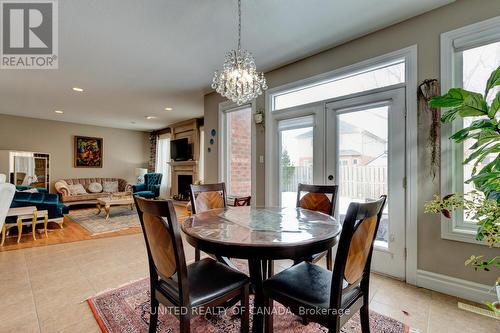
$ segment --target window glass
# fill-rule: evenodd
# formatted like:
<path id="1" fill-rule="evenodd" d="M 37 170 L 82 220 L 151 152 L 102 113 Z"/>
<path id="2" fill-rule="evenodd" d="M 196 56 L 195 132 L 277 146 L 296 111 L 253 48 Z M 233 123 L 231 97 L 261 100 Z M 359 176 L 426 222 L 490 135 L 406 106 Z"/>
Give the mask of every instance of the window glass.
<path id="1" fill-rule="evenodd" d="M 458 73 L 462 79 L 461 83 L 464 89 L 484 94 L 485 86 L 488 79 L 492 71 L 500 65 L 500 42 L 496 42 L 478 47 L 468 49 L 458 54 L 462 59 L 460 68 L 457 69 Z M 465 193 L 469 192 L 475 188 L 472 183 L 464 184 L 464 181 L 471 178 L 474 161 L 472 161 L 463 166 L 463 177 L 456 177 L 457 188 Z M 475 140 L 466 140 L 462 146 L 458 145 L 454 145 L 455 149 L 460 150 L 456 156 L 462 161 L 467 158 L 472 153 L 471 146 Z M 471 117 L 463 119 L 458 127 L 464 127 L 468 126 L 475 120 L 480 119 L 480 117 Z M 500 89 L 498 86 L 489 93 L 487 99 L 490 104 Z M 496 157 L 492 155 L 484 159 L 482 163 L 478 165 L 478 170 L 491 161 Z M 467 220 L 467 215 L 464 211 L 464 221 L 471 223 L 472 221 Z"/>
<path id="2" fill-rule="evenodd" d="M 355 93 L 392 85 L 405 82 L 405 62 L 402 60 L 381 67 L 349 76 L 320 83 L 280 94 L 274 96 L 273 100 L 274 104 L 273 111 L 324 100 Z"/>

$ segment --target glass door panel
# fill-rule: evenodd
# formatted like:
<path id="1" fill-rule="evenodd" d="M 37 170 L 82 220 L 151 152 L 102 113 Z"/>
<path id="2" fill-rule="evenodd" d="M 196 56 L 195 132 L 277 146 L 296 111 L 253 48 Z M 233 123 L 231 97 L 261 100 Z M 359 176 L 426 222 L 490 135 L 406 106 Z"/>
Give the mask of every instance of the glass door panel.
<path id="1" fill-rule="evenodd" d="M 301 183 L 312 184 L 314 179 L 313 176 L 314 154 L 314 115 L 306 116 L 285 119 L 278 121 L 279 159 L 279 202 L 282 207 L 295 207 L 298 184 Z"/>
<path id="2" fill-rule="evenodd" d="M 388 197 L 376 238 L 372 263 L 372 270 L 403 279 L 405 278 L 405 192 L 404 188 L 405 168 L 405 88 L 400 88 L 379 92 L 371 93 L 327 103 L 327 139 L 326 146 L 328 183 L 339 185 L 339 197 L 336 213 L 341 222 L 344 220 L 350 202 L 364 202 L 377 199 L 385 193 Z"/>
<path id="3" fill-rule="evenodd" d="M 338 211 L 341 222 L 343 221 L 350 202 L 364 202 L 369 199 L 377 198 L 388 193 L 388 105 L 378 107 L 368 108 L 353 112 L 343 113 L 337 116 L 339 156 L 339 188 Z M 378 230 L 377 241 L 378 246 L 388 247 L 388 213 L 387 204 Z"/>

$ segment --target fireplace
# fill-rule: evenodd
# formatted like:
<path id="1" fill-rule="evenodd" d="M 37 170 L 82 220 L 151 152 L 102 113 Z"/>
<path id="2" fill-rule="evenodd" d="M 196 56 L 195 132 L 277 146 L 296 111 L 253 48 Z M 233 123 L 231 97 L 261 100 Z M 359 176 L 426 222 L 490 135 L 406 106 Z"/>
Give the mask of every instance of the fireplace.
<path id="1" fill-rule="evenodd" d="M 190 186 L 193 182 L 193 176 L 191 175 L 177 175 L 178 192 L 177 194 L 178 200 L 189 200 L 190 196 L 189 194 L 190 192 Z"/>

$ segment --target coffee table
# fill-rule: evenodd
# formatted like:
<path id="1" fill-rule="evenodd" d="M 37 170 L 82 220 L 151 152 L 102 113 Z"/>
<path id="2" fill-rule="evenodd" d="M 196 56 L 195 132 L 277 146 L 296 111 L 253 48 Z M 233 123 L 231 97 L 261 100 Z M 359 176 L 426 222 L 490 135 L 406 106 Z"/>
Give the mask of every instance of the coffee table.
<path id="1" fill-rule="evenodd" d="M 126 196 L 122 197 L 108 197 L 98 198 L 97 201 L 97 207 L 98 211 L 97 214 L 98 216 L 101 212 L 103 208 L 106 213 L 106 220 L 109 220 L 110 211 L 111 207 L 116 206 L 129 206 L 131 210 L 133 210 L 134 204 L 134 200 L 132 196 Z"/>
<path id="2" fill-rule="evenodd" d="M 6 235 L 9 233 L 9 229 L 17 226 L 18 231 L 17 242 L 18 243 L 20 242 L 22 234 L 22 229 L 23 225 L 32 225 L 32 234 L 33 240 L 36 240 L 35 231 L 37 223 L 41 223 L 43 221 L 38 221 L 39 218 L 43 218 L 45 236 L 48 237 L 47 229 L 48 219 L 48 210 L 37 210 L 37 207 L 33 206 L 28 206 L 26 207 L 10 208 L 6 216 L 8 217 L 17 216 L 16 223 L 4 223 L 2 230 L 2 238 L 0 246 L 4 245 Z"/>

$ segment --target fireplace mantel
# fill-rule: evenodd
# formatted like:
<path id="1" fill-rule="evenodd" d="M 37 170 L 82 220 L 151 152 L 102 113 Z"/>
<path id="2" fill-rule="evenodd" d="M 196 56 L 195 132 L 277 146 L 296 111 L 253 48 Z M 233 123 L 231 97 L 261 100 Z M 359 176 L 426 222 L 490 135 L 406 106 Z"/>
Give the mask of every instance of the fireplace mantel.
<path id="1" fill-rule="evenodd" d="M 172 140 L 176 139 L 187 138 L 189 143 L 193 145 L 193 160 L 183 161 L 176 161 L 172 160 L 168 163 L 171 169 L 171 198 L 178 193 L 178 177 L 184 175 L 192 175 L 193 183 L 197 183 L 199 180 L 199 161 L 198 161 L 200 153 L 200 135 L 199 130 L 200 122 L 199 118 L 190 120 L 175 124 L 171 126 Z"/>

